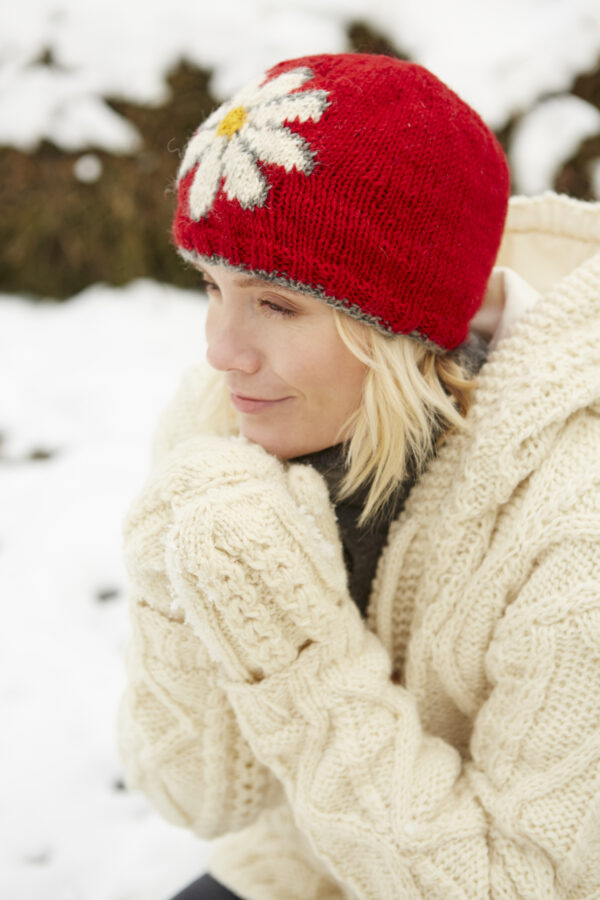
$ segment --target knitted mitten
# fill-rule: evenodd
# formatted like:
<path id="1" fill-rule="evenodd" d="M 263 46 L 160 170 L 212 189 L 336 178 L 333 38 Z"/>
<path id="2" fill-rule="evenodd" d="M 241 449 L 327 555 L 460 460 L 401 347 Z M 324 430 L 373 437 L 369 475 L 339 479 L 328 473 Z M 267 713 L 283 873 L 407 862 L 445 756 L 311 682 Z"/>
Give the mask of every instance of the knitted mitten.
<path id="1" fill-rule="evenodd" d="M 134 499 L 123 524 L 123 552 L 128 575 L 128 600 L 131 627 L 126 656 L 127 685 L 120 702 L 117 725 L 119 752 L 128 788 L 142 790 L 157 810 L 171 822 L 191 828 L 199 837 L 207 840 L 244 828 L 266 809 L 280 802 L 281 785 L 270 770 L 260 763 L 241 732 L 236 717 L 220 681 L 221 673 L 202 639 L 185 623 L 182 608 L 174 605 L 172 587 L 165 568 L 165 542 L 177 508 L 205 486 L 203 466 L 198 469 L 191 445 L 182 447 L 153 468 L 147 483 Z M 275 472 L 282 467 L 273 459 Z"/>
<path id="2" fill-rule="evenodd" d="M 175 510 L 174 524 L 167 537 L 166 565 L 172 588 L 174 604 L 179 604 L 193 630 L 202 638 L 214 660 L 222 666 L 226 679 L 254 682 L 289 666 L 309 643 L 321 643 L 324 655 L 350 654 L 363 643 L 366 629 L 348 592 L 341 543 L 324 479 L 309 466 L 284 466 L 259 447 L 242 439 L 194 438 L 195 467 L 203 473 L 205 487 L 200 488 L 199 480 Z"/>
<path id="3" fill-rule="evenodd" d="M 269 479 L 284 479 L 284 471 L 281 463 L 256 445 L 250 445 L 241 438 L 228 439 L 211 435 L 193 437 L 180 442 L 155 464 L 141 489 L 131 503 L 123 522 L 124 555 L 127 568 L 135 571 L 137 579 L 144 569 L 150 581 L 150 594 L 156 599 L 156 578 L 165 574 L 164 559 L 167 533 L 173 523 L 175 511 L 192 498 L 220 485 L 223 472 L 227 484 L 248 480 L 251 476 Z M 170 594 L 167 590 L 158 605 L 164 611 L 173 606 Z M 249 452 L 240 457 L 240 441 L 248 446 Z"/>

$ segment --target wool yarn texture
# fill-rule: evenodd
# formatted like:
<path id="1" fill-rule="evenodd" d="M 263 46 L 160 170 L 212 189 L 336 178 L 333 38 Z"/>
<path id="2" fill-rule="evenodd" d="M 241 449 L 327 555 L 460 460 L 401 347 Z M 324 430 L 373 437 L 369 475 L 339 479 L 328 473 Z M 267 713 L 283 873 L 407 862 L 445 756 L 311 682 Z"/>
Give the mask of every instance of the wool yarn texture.
<path id="1" fill-rule="evenodd" d="M 206 461 L 206 468 L 219 470 L 215 485 L 182 510 L 166 539 L 167 571 L 175 600 L 185 610 L 187 623 L 198 633 L 203 633 L 209 651 L 228 679 L 252 684 L 287 668 L 307 646 L 318 640 L 325 653 L 344 657 L 366 640 L 360 614 L 349 595 L 341 545 L 324 481 L 310 466 L 298 466 L 270 481 L 263 476 L 238 482 L 223 464 L 222 446 L 230 447 L 230 440 L 212 436 L 187 442 L 169 460 L 169 469 L 178 467 L 182 458 Z M 240 459 L 268 456 L 263 449 L 242 440 L 239 446 Z M 207 603 L 197 603 L 199 585 L 204 593 Z"/>
<path id="2" fill-rule="evenodd" d="M 202 123 L 187 145 L 178 174 L 178 203 L 173 225 L 173 240 L 181 255 L 193 264 L 219 262 L 309 294 L 385 332 L 407 334 L 439 350 L 451 350 L 466 339 L 470 319 L 480 305 L 501 239 L 510 189 L 509 169 L 499 142 L 475 111 L 423 66 L 389 57 L 350 53 L 308 56 L 281 62 L 218 108 Z"/>

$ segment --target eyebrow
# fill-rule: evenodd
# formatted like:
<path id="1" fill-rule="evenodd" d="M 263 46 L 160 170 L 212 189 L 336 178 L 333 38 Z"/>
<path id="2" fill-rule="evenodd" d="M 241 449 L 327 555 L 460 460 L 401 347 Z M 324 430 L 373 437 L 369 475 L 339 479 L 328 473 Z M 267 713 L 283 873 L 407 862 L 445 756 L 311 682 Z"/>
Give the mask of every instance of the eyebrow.
<path id="1" fill-rule="evenodd" d="M 235 279 L 236 285 L 241 287 L 252 286 L 258 284 L 263 285 L 270 284 L 270 282 L 257 276 L 247 275 L 241 275 Z"/>
<path id="2" fill-rule="evenodd" d="M 295 293 L 294 288 L 285 286 L 254 275 L 245 275 L 241 274 L 235 278 L 235 284 L 240 287 L 248 287 L 258 285 L 263 286 L 267 286 L 284 291 Z M 210 275 L 201 266 L 197 266 L 198 270 L 205 278 L 210 279 Z"/>

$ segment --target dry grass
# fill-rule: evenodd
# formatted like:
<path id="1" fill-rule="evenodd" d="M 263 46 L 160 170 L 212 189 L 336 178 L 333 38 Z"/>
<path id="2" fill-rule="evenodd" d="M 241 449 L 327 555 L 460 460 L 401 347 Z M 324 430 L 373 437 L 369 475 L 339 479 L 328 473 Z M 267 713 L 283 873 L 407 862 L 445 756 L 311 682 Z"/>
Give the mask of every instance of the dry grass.
<path id="1" fill-rule="evenodd" d="M 89 184 L 78 181 L 72 168 L 82 153 L 64 153 L 46 141 L 33 156 L 11 148 L 0 149 L 0 167 L 3 173 L 0 202 L 3 214 L 0 220 L 0 289 L 58 298 L 68 298 L 92 282 L 120 285 L 142 275 L 188 287 L 198 281 L 182 267 L 170 244 L 169 231 L 174 202 L 172 185 L 179 159 L 178 152 L 196 126 L 215 105 L 207 90 L 208 73 L 182 65 L 169 78 L 173 100 L 161 108 L 146 108 L 112 100 L 111 105 L 139 128 L 144 143 L 142 151 L 132 156 L 116 156 L 92 149 L 102 162 L 103 174 L 97 182 Z"/>

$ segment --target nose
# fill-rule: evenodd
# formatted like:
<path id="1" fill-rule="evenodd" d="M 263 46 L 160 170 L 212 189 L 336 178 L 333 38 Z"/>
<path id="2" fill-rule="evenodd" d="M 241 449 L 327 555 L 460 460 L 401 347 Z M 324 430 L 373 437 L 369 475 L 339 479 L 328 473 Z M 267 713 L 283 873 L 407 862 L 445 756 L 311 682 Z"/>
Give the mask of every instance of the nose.
<path id="1" fill-rule="evenodd" d="M 257 343 L 252 334 L 252 330 L 240 315 L 233 310 L 215 309 L 209 308 L 206 323 L 206 336 L 207 344 L 206 357 L 209 364 L 214 368 L 220 371 L 238 371 L 253 375 L 260 367 L 261 358 Z"/>

